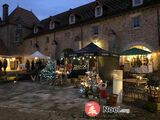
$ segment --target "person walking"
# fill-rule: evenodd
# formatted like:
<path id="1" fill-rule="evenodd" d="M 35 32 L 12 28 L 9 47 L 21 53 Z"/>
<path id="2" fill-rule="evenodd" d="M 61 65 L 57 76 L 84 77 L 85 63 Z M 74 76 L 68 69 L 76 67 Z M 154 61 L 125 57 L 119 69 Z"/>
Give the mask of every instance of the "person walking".
<path id="1" fill-rule="evenodd" d="M 8 63 L 6 59 L 4 59 L 3 64 L 4 73 L 6 74 L 6 69 L 8 65 Z"/>

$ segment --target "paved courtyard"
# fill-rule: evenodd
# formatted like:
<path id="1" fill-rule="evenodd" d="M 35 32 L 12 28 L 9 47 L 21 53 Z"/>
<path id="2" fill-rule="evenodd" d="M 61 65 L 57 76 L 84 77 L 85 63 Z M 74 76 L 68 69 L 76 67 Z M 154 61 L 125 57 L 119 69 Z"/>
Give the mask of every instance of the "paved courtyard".
<path id="1" fill-rule="evenodd" d="M 26 82 L 17 82 L 15 85 L 12 81 L 12 83 L 2 84 L 0 84 L 0 120 L 84 120 L 89 118 L 83 116 L 84 105 L 87 100 L 87 99 L 82 98 L 81 99 L 80 94 L 78 89 L 73 87 L 74 86 L 64 87 L 59 87 L 44 85 L 38 83 Z M 107 115 L 108 119 L 113 120 L 152 120 L 150 119 L 159 120 L 160 118 L 159 113 L 155 114 L 156 113 L 151 113 L 139 108 L 127 106 L 125 105 L 121 105 L 122 107 L 131 109 L 131 114 L 117 115 Z M 101 119 L 106 119 L 107 119 L 105 114 L 104 118 L 103 118 L 103 114 Z M 97 118 L 92 118 L 95 119 L 99 119 Z"/>

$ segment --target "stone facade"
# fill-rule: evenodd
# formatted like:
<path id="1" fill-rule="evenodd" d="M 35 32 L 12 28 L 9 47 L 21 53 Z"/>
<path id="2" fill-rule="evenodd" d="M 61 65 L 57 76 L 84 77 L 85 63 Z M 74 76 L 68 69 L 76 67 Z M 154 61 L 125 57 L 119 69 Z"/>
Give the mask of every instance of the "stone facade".
<path id="1" fill-rule="evenodd" d="M 31 30 L 24 27 L 22 29 L 23 33 L 22 34 L 22 38 L 18 41 L 16 41 L 16 31 L 17 27 L 16 25 L 12 25 L 8 24 L 9 25 L 6 25 L 0 28 L 0 34 L 2 41 L 3 39 L 4 44 L 6 47 L 8 51 L 8 54 L 17 55 L 21 55 L 25 52 L 23 52 L 23 48 L 22 44 L 23 42 L 23 38 L 30 34 L 31 32 Z"/>
<path id="2" fill-rule="evenodd" d="M 27 39 L 24 43 L 25 48 L 25 52 L 31 53 L 35 51 L 33 47 L 33 43 L 31 48 L 30 45 L 31 39 L 34 44 L 37 40 L 40 47 L 40 51 L 45 54 L 51 56 L 55 59 L 55 53 L 57 53 L 59 59 L 60 53 L 66 48 L 71 48 L 75 50 L 85 46 L 86 45 L 92 41 L 101 47 L 107 50 L 109 50 L 115 52 L 121 52 L 135 45 L 140 45 L 144 46 L 148 48 L 153 52 L 155 52 L 159 50 L 158 30 L 157 21 L 157 9 L 159 9 L 159 6 L 155 6 L 153 7 L 140 9 L 129 12 L 116 16 L 110 18 L 106 18 L 94 23 L 89 23 L 81 26 L 81 25 L 63 30 L 58 31 L 48 34 L 46 34 Z M 132 28 L 132 17 L 138 15 L 140 15 L 141 19 L 140 27 L 136 28 Z M 97 26 L 99 27 L 99 31 L 98 35 L 94 36 L 91 31 L 93 26 Z M 46 43 L 46 38 L 48 36 L 50 41 L 47 45 Z M 57 45 L 53 44 L 54 40 L 56 40 L 58 44 Z M 69 34 L 69 39 L 65 36 L 68 32 Z M 79 37 L 79 41 L 75 39 L 78 35 Z M 113 44 L 115 44 L 115 48 L 113 51 Z M 44 50 L 47 46 L 48 50 Z M 80 45 L 82 44 L 83 46 Z"/>
<path id="3" fill-rule="evenodd" d="M 1 7 L 3 8 L 1 12 L 2 12 L 3 15 L 2 16 L 3 19 L 0 18 L 0 38 L 7 50 L 7 54 L 10 55 L 20 55 L 24 54 L 24 50 L 23 43 L 24 38 L 28 36 L 28 35 L 32 33 L 32 28 L 34 23 L 40 21 L 37 18 L 32 12 L 22 8 L 18 6 L 13 10 L 10 14 L 8 13 L 9 5 L 5 4 Z"/>

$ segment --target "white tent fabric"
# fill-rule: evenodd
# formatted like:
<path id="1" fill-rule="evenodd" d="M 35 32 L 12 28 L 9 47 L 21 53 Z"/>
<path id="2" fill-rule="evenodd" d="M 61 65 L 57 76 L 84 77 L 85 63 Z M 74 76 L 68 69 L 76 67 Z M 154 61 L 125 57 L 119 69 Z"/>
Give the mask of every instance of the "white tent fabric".
<path id="1" fill-rule="evenodd" d="M 46 59 L 50 57 L 44 55 L 38 51 L 35 52 L 28 57 L 35 58 Z"/>

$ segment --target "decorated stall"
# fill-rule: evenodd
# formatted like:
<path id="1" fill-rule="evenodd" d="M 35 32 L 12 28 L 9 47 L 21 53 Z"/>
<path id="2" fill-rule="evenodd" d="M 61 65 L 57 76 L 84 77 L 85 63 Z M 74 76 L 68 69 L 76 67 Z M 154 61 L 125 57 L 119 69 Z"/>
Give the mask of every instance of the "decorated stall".
<path id="1" fill-rule="evenodd" d="M 93 43 L 90 43 L 90 44 L 79 50 L 74 51 L 73 53 L 69 55 L 72 60 L 72 66 L 71 76 L 73 72 L 75 76 L 76 73 L 77 77 L 80 79 L 80 92 L 85 94 L 82 94 L 88 97 L 97 97 L 98 94 L 99 96 L 99 92 L 101 93 L 101 97 L 105 97 L 106 95 L 105 90 L 106 92 L 106 82 L 107 80 L 111 80 L 113 78 L 111 78 L 113 70 L 118 68 L 118 60 L 119 58 L 117 54 L 112 54 L 105 50 L 99 47 Z"/>
<path id="2" fill-rule="evenodd" d="M 82 69 L 86 71 L 96 72 L 98 74 L 105 79 L 109 79 L 109 78 L 111 75 L 112 70 L 118 67 L 118 60 L 119 58 L 117 54 L 113 54 L 99 47 L 93 43 L 91 43 L 89 44 L 83 48 L 79 50 L 75 51 L 71 54 L 69 55 L 72 59 L 73 67 L 73 72 L 75 69 L 75 71 L 80 69 L 80 70 Z"/>
<path id="3" fill-rule="evenodd" d="M 149 51 L 144 50 L 136 48 L 131 48 L 131 49 L 124 51 L 121 53 L 120 62 L 121 67 L 122 67 L 125 72 L 138 73 L 149 73 L 153 71 L 152 61 L 151 56 L 151 52 Z"/>

